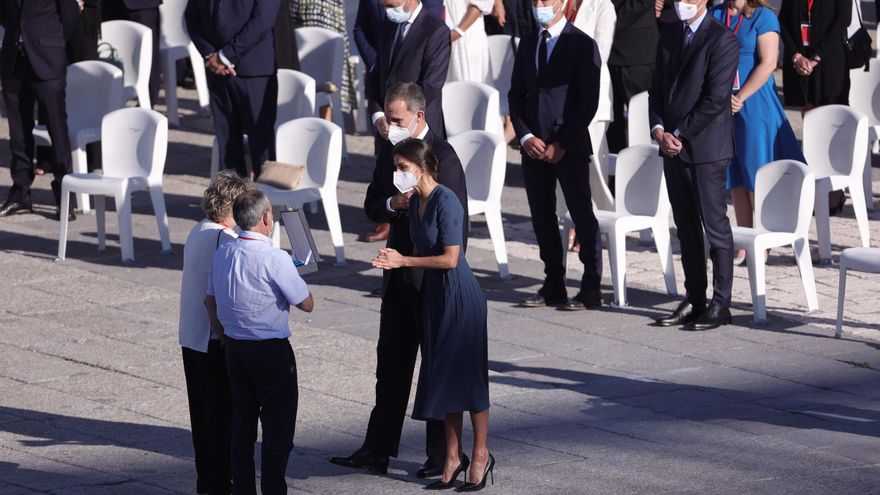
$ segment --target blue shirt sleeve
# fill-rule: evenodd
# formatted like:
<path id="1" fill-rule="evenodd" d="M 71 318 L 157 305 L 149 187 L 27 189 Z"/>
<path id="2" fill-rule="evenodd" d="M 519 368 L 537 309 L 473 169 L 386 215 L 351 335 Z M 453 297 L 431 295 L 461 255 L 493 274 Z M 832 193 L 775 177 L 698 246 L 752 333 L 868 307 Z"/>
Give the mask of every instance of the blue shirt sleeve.
<path id="1" fill-rule="evenodd" d="M 765 8 L 759 7 L 754 13 L 753 18 L 754 28 L 758 36 L 770 32 L 780 33 L 780 25 L 778 19 L 772 12 Z"/>
<path id="2" fill-rule="evenodd" d="M 268 271 L 268 273 L 274 283 L 290 304 L 294 306 L 303 302 L 309 295 L 309 290 L 306 284 L 301 277 L 295 267 L 291 258 L 284 251 L 278 250 L 273 254 L 273 261 L 274 269 Z"/>
<path id="3" fill-rule="evenodd" d="M 463 232 L 464 210 L 457 197 L 451 190 L 445 188 L 437 193 L 442 193 L 438 200 L 438 219 L 437 223 L 438 231 L 438 242 L 442 247 L 462 246 L 462 238 Z"/>

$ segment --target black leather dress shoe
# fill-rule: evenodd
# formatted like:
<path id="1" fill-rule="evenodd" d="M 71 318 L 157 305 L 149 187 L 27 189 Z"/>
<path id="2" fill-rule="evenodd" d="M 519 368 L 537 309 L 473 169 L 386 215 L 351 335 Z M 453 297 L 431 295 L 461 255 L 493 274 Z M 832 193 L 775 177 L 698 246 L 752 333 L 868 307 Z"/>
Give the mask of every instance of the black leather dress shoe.
<path id="1" fill-rule="evenodd" d="M 443 475 L 443 466 L 435 466 L 426 462 L 418 469 L 416 473 L 416 477 L 422 479 L 431 478 Z"/>
<path id="2" fill-rule="evenodd" d="M 655 320 L 655 325 L 664 327 L 671 326 L 677 326 L 687 324 L 697 319 L 705 310 L 705 306 L 703 305 L 695 306 L 685 299 L 677 307 L 670 316 L 661 318 Z"/>
<path id="3" fill-rule="evenodd" d="M 546 297 L 539 293 L 520 301 L 519 307 L 528 308 L 533 308 L 551 306 L 559 306 L 567 303 L 568 299 L 565 295 L 550 297 Z"/>
<path id="4" fill-rule="evenodd" d="M 18 212 L 23 211 L 34 213 L 32 203 L 23 201 L 6 201 L 0 208 L 0 217 L 4 216 L 8 216 Z"/>
<path id="5" fill-rule="evenodd" d="M 568 300 L 565 304 L 562 309 L 568 311 L 581 311 L 601 307 L 604 302 L 602 295 L 600 291 L 584 291 L 579 293 L 574 297 Z"/>
<path id="6" fill-rule="evenodd" d="M 723 308 L 716 305 L 711 305 L 708 310 L 704 312 L 701 316 L 683 328 L 686 331 L 704 331 L 714 329 L 731 322 L 731 314 L 728 308 Z"/>
<path id="7" fill-rule="evenodd" d="M 77 219 L 77 216 L 73 210 L 69 210 L 68 215 L 68 221 L 73 221 Z M 54 217 L 57 221 L 60 221 L 61 215 L 61 213 L 60 208 L 57 208 Z"/>
<path id="8" fill-rule="evenodd" d="M 334 464 L 345 467 L 354 468 L 360 468 L 367 469 L 369 472 L 377 474 L 386 474 L 390 459 L 386 456 L 378 456 L 367 450 L 363 449 L 359 449 L 349 456 L 345 457 L 332 457 L 328 460 Z"/>

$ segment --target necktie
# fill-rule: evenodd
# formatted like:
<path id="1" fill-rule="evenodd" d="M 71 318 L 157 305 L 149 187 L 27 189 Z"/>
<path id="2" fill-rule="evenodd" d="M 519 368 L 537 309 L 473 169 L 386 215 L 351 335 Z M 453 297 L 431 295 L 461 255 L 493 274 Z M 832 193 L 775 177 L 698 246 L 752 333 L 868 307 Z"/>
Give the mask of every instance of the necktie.
<path id="1" fill-rule="evenodd" d="M 397 34 L 395 37 L 394 43 L 392 49 L 391 60 L 392 64 L 396 58 L 403 41 L 404 35 L 404 30 L 407 23 L 403 23 L 398 25 Z"/>
<path id="2" fill-rule="evenodd" d="M 684 23 L 684 35 L 685 33 L 684 41 L 685 49 L 689 48 L 693 39 L 694 33 L 693 31 L 687 23 Z"/>
<path id="3" fill-rule="evenodd" d="M 547 30 L 543 30 L 541 34 L 541 40 L 539 45 L 538 56 L 538 73 L 539 79 L 543 77 L 545 73 L 548 55 L 548 49 L 547 44 L 550 34 Z"/>

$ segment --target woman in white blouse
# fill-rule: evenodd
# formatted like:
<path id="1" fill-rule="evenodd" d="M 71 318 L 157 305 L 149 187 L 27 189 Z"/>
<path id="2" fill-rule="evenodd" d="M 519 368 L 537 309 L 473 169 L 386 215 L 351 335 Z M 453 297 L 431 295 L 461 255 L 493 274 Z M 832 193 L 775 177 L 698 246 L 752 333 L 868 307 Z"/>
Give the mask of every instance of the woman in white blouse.
<path id="1" fill-rule="evenodd" d="M 491 13 L 494 5 L 494 0 L 444 0 L 445 16 L 445 21 L 451 32 L 451 39 L 452 43 L 447 81 L 467 81 L 485 83 L 489 69 L 489 54 L 488 41 L 484 25 L 483 16 Z"/>
<path id="2" fill-rule="evenodd" d="M 233 229 L 235 225 L 232 215 L 232 204 L 237 196 L 253 187 L 251 180 L 239 178 L 233 171 L 220 171 L 203 194 L 202 206 L 207 218 L 195 225 L 189 233 L 184 247 L 179 319 L 179 340 L 182 350 L 197 474 L 197 493 L 228 493 L 231 486 L 230 454 L 231 402 L 224 353 L 217 336 L 213 333 L 204 301 L 207 289 L 208 275 L 214 253 L 220 245 L 237 237 Z"/>

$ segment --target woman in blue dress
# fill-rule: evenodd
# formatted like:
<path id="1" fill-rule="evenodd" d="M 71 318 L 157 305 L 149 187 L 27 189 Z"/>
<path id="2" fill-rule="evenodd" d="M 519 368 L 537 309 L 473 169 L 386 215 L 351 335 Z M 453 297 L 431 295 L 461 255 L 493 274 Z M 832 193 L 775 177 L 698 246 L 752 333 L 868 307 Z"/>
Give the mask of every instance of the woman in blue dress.
<path id="1" fill-rule="evenodd" d="M 802 151 L 777 94 L 773 75 L 778 63 L 780 25 L 776 16 L 770 9 L 765 0 L 731 0 L 712 9 L 712 15 L 734 31 L 740 45 L 740 56 L 737 76 L 733 83 L 732 109 L 735 115 L 734 120 L 736 153 L 731 162 L 728 173 L 728 187 L 732 194 L 737 226 L 753 227 L 755 179 L 758 169 L 764 165 L 776 160 L 789 159 L 804 161 Z M 745 251 L 736 253 L 735 264 L 741 264 L 745 259 Z"/>
<path id="2" fill-rule="evenodd" d="M 425 488 L 430 489 L 452 488 L 459 474 L 466 473 L 466 482 L 457 491 L 476 491 L 485 487 L 487 476 L 492 473 L 495 462 L 486 445 L 489 415 L 489 395 L 487 337 L 487 305 L 485 296 L 470 268 L 462 251 L 464 210 L 455 193 L 437 182 L 437 160 L 429 145 L 422 139 L 407 139 L 394 147 L 394 185 L 404 194 L 414 189 L 410 204 L 410 233 L 417 256 L 404 256 L 390 248 L 381 249 L 372 266 L 383 269 L 406 268 L 424 269 L 422 290 L 424 331 L 421 347 L 422 358 L 413 414 L 419 420 L 435 419 L 444 421 L 447 441 L 446 461 L 441 479 Z M 469 411 L 474 431 L 472 461 L 463 453 L 461 443 L 463 411 Z"/>

